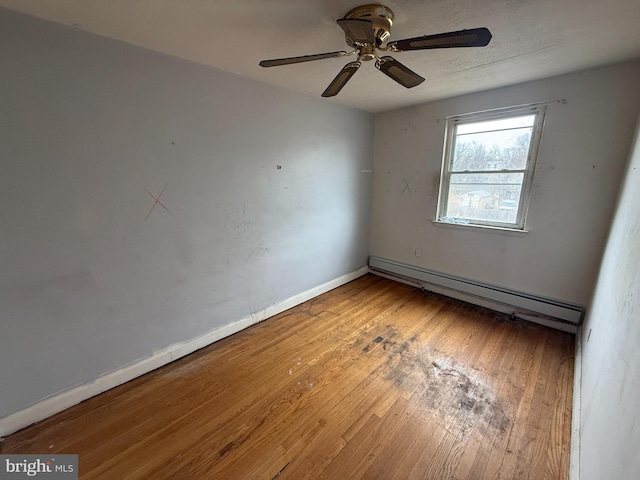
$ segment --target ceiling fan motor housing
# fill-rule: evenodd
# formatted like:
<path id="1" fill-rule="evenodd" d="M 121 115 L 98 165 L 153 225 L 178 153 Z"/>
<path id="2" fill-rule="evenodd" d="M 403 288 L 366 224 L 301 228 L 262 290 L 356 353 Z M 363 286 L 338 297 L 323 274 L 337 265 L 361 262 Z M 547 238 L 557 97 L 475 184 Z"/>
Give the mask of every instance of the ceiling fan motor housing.
<path id="1" fill-rule="evenodd" d="M 389 8 L 385 6 L 376 4 L 369 4 L 357 7 L 348 12 L 343 19 L 353 19 L 368 20 L 372 22 L 376 46 L 379 46 L 390 38 L 390 31 L 394 17 L 393 11 Z M 352 47 L 357 47 L 350 38 L 346 38 L 347 44 Z"/>

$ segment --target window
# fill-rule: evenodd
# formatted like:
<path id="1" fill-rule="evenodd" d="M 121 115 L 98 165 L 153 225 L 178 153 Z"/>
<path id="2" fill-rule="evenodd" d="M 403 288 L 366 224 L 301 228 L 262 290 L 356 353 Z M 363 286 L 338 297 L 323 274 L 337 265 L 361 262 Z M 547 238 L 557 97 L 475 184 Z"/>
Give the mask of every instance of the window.
<path id="1" fill-rule="evenodd" d="M 523 230 L 531 185 L 544 116 L 544 108 L 529 106 L 451 117 L 447 121 L 437 220 L 441 222 L 509 228 Z"/>

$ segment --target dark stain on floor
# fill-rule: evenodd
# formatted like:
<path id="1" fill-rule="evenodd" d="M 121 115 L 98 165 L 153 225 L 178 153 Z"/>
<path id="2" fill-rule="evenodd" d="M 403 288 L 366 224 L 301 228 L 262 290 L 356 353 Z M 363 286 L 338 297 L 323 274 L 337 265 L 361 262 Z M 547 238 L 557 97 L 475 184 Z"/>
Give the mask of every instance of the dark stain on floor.
<path id="1" fill-rule="evenodd" d="M 416 334 L 402 342 L 402 335 L 390 326 L 387 326 L 387 336 L 378 336 L 361 350 L 368 353 L 377 344 L 381 345 L 387 358 L 382 367 L 386 372 L 384 379 L 393 382 L 395 386 L 401 389 L 411 388 L 420 393 L 420 401 L 426 408 L 435 412 L 434 417 L 446 422 L 455 422 L 465 431 L 477 424 L 481 423 L 505 433 L 512 422 L 505 413 L 487 375 L 458 363 L 453 359 L 434 350 L 421 350 L 416 343 L 418 339 Z M 405 382 L 409 376 L 414 376 L 415 382 Z"/>

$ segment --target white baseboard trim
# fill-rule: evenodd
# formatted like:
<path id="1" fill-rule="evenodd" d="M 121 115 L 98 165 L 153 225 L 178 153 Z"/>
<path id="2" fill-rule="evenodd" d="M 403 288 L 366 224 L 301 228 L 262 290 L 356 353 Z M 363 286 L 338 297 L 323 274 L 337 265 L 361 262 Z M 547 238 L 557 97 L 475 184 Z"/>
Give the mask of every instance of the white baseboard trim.
<path id="1" fill-rule="evenodd" d="M 148 357 L 114 371 L 101 375 L 92 382 L 80 385 L 46 398 L 31 406 L 0 419 L 0 438 L 4 437 L 32 424 L 64 410 L 94 396 L 104 392 L 160 367 L 255 324 L 347 283 L 368 273 L 369 267 L 364 267 L 355 271 L 293 296 L 283 301 L 253 313 L 249 316 L 226 325 L 195 339 L 171 345 L 159 351 Z"/>
<path id="2" fill-rule="evenodd" d="M 573 397 L 571 431 L 570 450 L 570 457 L 569 480 L 580 480 L 580 447 L 581 431 L 580 427 L 581 419 L 581 385 L 582 363 L 582 349 L 583 329 L 579 327 L 576 337 L 575 344 L 574 367 Z"/>
<path id="3" fill-rule="evenodd" d="M 536 323 L 571 333 L 576 333 L 585 311 L 581 306 L 524 293 L 498 286 L 487 284 L 421 268 L 378 257 L 370 257 L 369 264 L 371 270 L 374 274 L 412 285 L 473 304 L 511 315 Z"/>

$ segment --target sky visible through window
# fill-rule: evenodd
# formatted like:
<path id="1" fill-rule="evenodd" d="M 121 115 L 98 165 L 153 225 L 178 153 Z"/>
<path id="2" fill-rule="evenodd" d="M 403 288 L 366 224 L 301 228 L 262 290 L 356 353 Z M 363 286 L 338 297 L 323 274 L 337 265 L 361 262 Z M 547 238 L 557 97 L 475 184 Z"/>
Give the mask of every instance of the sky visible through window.
<path id="1" fill-rule="evenodd" d="M 457 135 L 461 135 L 484 132 L 497 131 L 507 131 L 515 128 L 532 127 L 535 119 L 535 115 L 526 115 L 517 117 L 480 122 L 457 125 Z M 509 133 L 505 132 L 505 138 L 507 138 L 508 134 Z"/>

